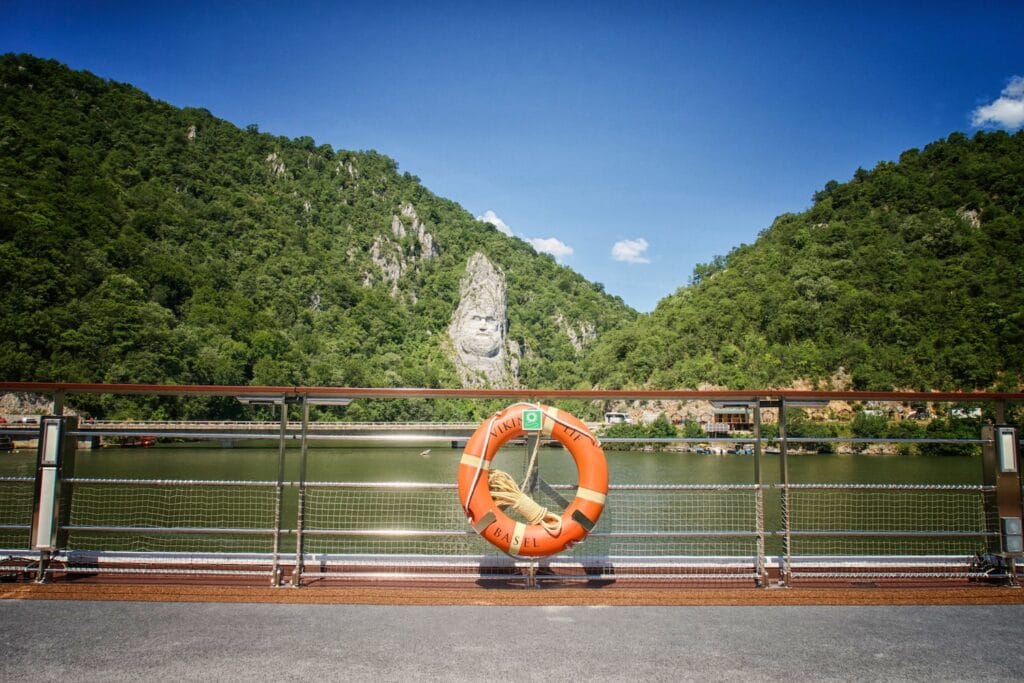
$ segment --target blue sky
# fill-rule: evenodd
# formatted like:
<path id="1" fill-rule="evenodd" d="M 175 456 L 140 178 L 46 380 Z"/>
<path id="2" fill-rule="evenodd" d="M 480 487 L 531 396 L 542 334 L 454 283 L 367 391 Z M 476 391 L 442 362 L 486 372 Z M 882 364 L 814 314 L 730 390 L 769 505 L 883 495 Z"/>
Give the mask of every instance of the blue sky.
<path id="1" fill-rule="evenodd" d="M 868 168 L 956 131 L 1021 127 L 1024 113 L 1024 2 L 748 2 L 628 2 L 612 3 L 368 2 L 62 2 L 6 0 L 0 25 L 0 52 L 26 52 L 138 87 L 174 105 L 202 107 L 236 124 L 291 137 L 308 135 L 337 149 L 376 150 L 390 156 L 432 190 L 534 244 L 643 312 L 688 282 L 693 266 L 755 238 L 780 213 L 803 211 L 827 180 L 847 181 L 858 167 Z"/>

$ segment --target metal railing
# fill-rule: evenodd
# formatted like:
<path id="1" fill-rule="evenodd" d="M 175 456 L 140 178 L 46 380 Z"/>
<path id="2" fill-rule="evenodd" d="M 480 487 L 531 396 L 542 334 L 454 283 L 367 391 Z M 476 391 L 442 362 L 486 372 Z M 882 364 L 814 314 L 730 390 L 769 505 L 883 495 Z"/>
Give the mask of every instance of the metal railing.
<path id="1" fill-rule="evenodd" d="M 991 433 L 976 439 L 919 439 L 786 436 L 784 419 L 787 396 L 780 392 L 762 392 L 778 410 L 779 436 L 770 439 L 760 435 L 763 400 L 755 393 L 739 397 L 751 401 L 756 426 L 751 436 L 605 439 L 609 443 L 686 447 L 698 443 L 753 443 L 754 483 L 612 485 L 599 527 L 574 549 L 541 561 L 506 557 L 468 529 L 453 483 L 309 481 L 305 474 L 306 444 L 321 438 L 347 439 L 312 433 L 308 412 L 312 392 L 280 388 L 281 422 L 265 422 L 244 438 L 279 442 L 277 481 L 68 477 L 63 482 L 71 490 L 69 515 L 59 530 L 63 546 L 54 552 L 40 552 L 39 574 L 103 572 L 186 573 L 269 576 L 274 585 L 317 577 L 448 578 L 554 580 L 664 579 L 792 584 L 804 580 L 1014 578 L 1018 553 L 1008 546 L 1001 520 L 1020 514 L 1021 482 L 1016 472 L 1001 472 Z M 809 443 L 956 445 L 982 448 L 983 484 L 856 484 L 792 483 L 788 473 L 790 449 Z M 0 567 L 33 555 L 30 537 L 35 477 L 0 477 L 0 549 Z M 239 437 L 211 420 L 209 430 L 180 432 L 171 425 L 153 435 L 213 440 Z M 285 440 L 301 442 L 299 479 L 284 478 Z M 1000 572 L 978 571 L 972 561 L 979 552 L 1003 557 Z M 765 482 L 765 454 L 771 448 L 778 457 L 779 482 Z M 97 433 L 135 433 L 93 426 L 68 432 L 69 439 Z M 287 396 L 298 395 L 303 420 L 289 421 Z M 358 440 L 397 441 L 395 434 L 363 435 Z M 424 434 L 404 439 L 445 442 L 452 437 Z M 998 412 L 1019 395 L 997 395 Z M 190 388 L 163 387 L 163 391 L 190 395 Z M 64 395 L 83 387 L 62 384 Z M 978 400 L 974 394 L 946 400 Z M 88 384 L 88 391 L 115 390 Z M 697 392 L 679 392 L 691 401 Z M 592 392 L 597 399 L 614 392 Z"/>

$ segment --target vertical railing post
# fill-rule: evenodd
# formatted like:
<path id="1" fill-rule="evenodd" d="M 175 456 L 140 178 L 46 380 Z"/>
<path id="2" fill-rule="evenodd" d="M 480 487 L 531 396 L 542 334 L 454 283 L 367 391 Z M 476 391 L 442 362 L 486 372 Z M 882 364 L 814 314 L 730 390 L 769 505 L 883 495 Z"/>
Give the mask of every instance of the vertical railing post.
<path id="1" fill-rule="evenodd" d="M 301 399 L 302 415 L 300 457 L 298 488 L 296 535 L 296 554 L 291 586 L 297 587 L 301 585 L 302 574 L 304 567 L 304 539 L 303 535 L 305 506 L 306 471 L 308 443 L 309 404 L 308 396 L 303 395 Z"/>
<path id="2" fill-rule="evenodd" d="M 52 414 L 56 416 L 61 416 L 64 412 L 65 392 L 62 390 L 58 390 L 54 392 L 53 403 L 53 407 Z"/>
<path id="3" fill-rule="evenodd" d="M 996 488 L 994 498 L 986 497 L 985 513 L 986 529 L 998 532 L 998 538 L 990 543 L 988 550 L 999 554 L 1008 561 L 1008 582 L 1016 584 L 1016 563 L 1024 554 L 1024 532 L 1021 521 L 1024 516 L 1018 447 L 1019 439 L 1017 428 L 1003 424 L 987 424 L 982 427 L 982 450 L 983 484 Z"/>
<path id="4" fill-rule="evenodd" d="M 762 462 L 762 444 L 760 399 L 755 397 L 753 406 L 754 428 L 754 465 L 755 505 L 756 557 L 756 573 L 760 587 L 768 587 L 768 581 L 765 540 L 764 496 Z"/>
<path id="5" fill-rule="evenodd" d="M 46 572 L 50 558 L 50 550 L 40 550 L 40 556 L 36 578 L 36 582 L 41 583 L 46 582 Z M 64 403 L 64 393 L 61 389 L 54 393 L 53 400 L 52 415 L 59 416 L 63 415 Z M 35 483 L 37 494 L 40 490 L 41 482 L 39 481 L 42 468 L 37 468 L 37 480 Z M 42 425 L 40 426 L 41 431 L 40 446 L 42 443 Z M 36 511 L 35 509 L 33 519 L 37 519 Z M 59 520 L 55 520 L 55 524 L 59 526 Z"/>
<path id="6" fill-rule="evenodd" d="M 286 439 L 288 412 L 288 403 L 283 396 L 280 405 L 280 416 L 277 469 L 277 482 L 275 490 L 273 550 L 271 585 L 278 588 L 281 584 L 280 545 L 285 465 Z"/>
<path id="7" fill-rule="evenodd" d="M 537 457 L 541 439 L 540 432 L 527 432 L 525 441 L 526 447 L 526 457 L 524 463 L 524 475 L 522 491 L 531 497 L 535 499 L 540 477 L 540 463 Z M 536 560 L 531 560 L 526 569 L 526 588 L 537 588 L 536 576 L 539 564 Z"/>
<path id="8" fill-rule="evenodd" d="M 783 534 L 783 545 L 782 566 L 780 570 L 780 583 L 789 587 L 791 581 L 791 555 L 792 551 L 791 540 L 791 518 L 788 461 L 788 444 L 786 432 L 786 410 L 785 399 L 780 397 L 778 401 L 778 413 L 780 465 L 781 507 L 781 519 Z"/>
<path id="9" fill-rule="evenodd" d="M 1001 400 L 994 403 L 995 423 L 998 424 L 1007 424 L 1007 406 L 1006 401 Z"/>
<path id="10" fill-rule="evenodd" d="M 47 569 L 52 554 L 67 546 L 66 532 L 61 532 L 70 519 L 71 487 L 65 480 L 73 477 L 74 473 L 77 438 L 73 433 L 77 430 L 78 422 L 77 417 L 45 416 L 40 420 L 37 455 L 36 479 L 34 485 L 34 501 L 30 535 L 32 548 L 41 552 L 36 580 L 43 583 L 46 579 Z"/>

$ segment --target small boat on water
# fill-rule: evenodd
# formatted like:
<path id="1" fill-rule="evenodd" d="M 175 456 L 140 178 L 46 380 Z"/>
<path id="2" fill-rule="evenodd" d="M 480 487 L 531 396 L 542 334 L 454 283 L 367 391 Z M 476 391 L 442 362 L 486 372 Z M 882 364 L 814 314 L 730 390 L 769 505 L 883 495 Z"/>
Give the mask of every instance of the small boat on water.
<path id="1" fill-rule="evenodd" d="M 154 446 L 156 442 L 156 436 L 138 436 L 120 437 L 110 445 L 115 447 L 130 448 L 146 448 Z"/>

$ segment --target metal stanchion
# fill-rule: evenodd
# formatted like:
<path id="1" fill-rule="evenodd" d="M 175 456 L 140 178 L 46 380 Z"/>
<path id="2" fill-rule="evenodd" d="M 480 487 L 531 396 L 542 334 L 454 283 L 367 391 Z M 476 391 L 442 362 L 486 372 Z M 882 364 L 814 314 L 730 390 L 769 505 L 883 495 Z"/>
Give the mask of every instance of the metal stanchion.
<path id="1" fill-rule="evenodd" d="M 755 497 L 755 528 L 757 536 L 756 546 L 756 567 L 757 581 L 761 587 L 768 587 L 768 578 L 765 543 L 764 492 L 763 484 L 762 461 L 761 411 L 759 399 L 755 398 L 753 407 L 754 415 L 754 482 L 756 486 Z"/>
<path id="2" fill-rule="evenodd" d="M 40 420 L 35 488 L 31 532 L 32 549 L 41 551 L 36 581 L 45 582 L 47 567 L 53 554 L 66 544 L 66 532 L 61 532 L 69 520 L 71 497 L 71 486 L 63 481 L 74 476 L 76 440 L 73 434 L 78 424 L 77 417 L 45 416 Z"/>
<path id="3" fill-rule="evenodd" d="M 308 447 L 309 401 L 307 396 L 301 396 L 302 414 L 300 460 L 298 486 L 296 537 L 296 553 L 291 586 L 296 587 L 301 586 L 301 579 L 304 566 L 304 539 L 303 534 L 306 479 L 306 470 Z"/>
<path id="4" fill-rule="evenodd" d="M 788 445 L 786 433 L 786 412 L 785 400 L 781 398 L 778 401 L 778 416 L 780 460 L 781 512 L 781 516 L 783 535 L 783 542 L 782 565 L 780 569 L 780 584 L 789 586 L 792 578 L 791 557 L 792 552 L 791 535 L 791 520 L 788 460 Z"/>
<path id="5" fill-rule="evenodd" d="M 1024 540 L 1022 495 L 1018 448 L 1019 438 L 1017 428 L 1004 424 L 982 426 L 982 448 L 983 484 L 995 487 L 995 498 L 993 503 L 986 506 L 986 528 L 998 530 L 999 534 L 990 542 L 989 551 L 999 554 L 1006 562 L 1009 583 L 1016 586 L 1016 563 L 1024 554 Z"/>
<path id="6" fill-rule="evenodd" d="M 278 474 L 275 492 L 274 515 L 273 555 L 272 566 L 271 585 L 278 588 L 281 584 L 280 547 L 281 523 L 284 482 L 286 443 L 286 435 L 288 415 L 288 402 L 282 398 L 280 405 L 280 419 L 278 449 Z"/>

